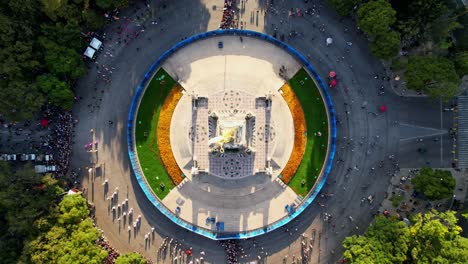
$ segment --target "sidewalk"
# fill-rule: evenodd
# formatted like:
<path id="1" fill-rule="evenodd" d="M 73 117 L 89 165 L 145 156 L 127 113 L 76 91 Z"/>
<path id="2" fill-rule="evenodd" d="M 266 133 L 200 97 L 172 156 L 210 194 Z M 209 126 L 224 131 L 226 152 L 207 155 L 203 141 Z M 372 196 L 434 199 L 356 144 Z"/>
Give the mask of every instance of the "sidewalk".
<path id="1" fill-rule="evenodd" d="M 403 168 L 391 178 L 391 183 L 388 188 L 386 198 L 382 203 L 379 211 L 382 212 L 386 210 L 392 215 L 399 215 L 402 217 L 407 217 L 412 214 L 417 213 L 423 213 L 429 210 L 433 207 L 440 211 L 451 209 L 453 202 L 451 198 L 431 202 L 427 200 L 422 199 L 420 195 L 413 197 L 413 187 L 410 180 L 417 174 L 419 168 Z M 454 191 L 455 199 L 461 201 L 459 202 L 464 203 L 467 197 L 468 187 L 468 170 L 457 171 L 453 169 L 447 169 L 452 172 L 452 176 L 455 178 L 456 182 L 455 190 Z M 393 195 L 401 195 L 402 197 L 398 207 L 394 207 L 391 200 L 390 200 Z"/>

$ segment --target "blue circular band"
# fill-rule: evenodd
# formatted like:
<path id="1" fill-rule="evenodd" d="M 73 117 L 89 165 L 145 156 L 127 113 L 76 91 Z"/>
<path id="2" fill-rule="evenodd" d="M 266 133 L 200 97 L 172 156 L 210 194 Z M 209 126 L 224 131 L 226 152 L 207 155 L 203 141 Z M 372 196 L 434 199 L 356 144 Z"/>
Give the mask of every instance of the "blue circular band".
<path id="1" fill-rule="evenodd" d="M 199 34 L 190 37 L 178 43 L 162 54 L 151 66 L 138 86 L 135 94 L 132 100 L 127 123 L 127 134 L 128 152 L 132 168 L 135 176 L 141 188 L 150 202 L 173 222 L 182 227 L 198 234 L 214 240 L 235 239 L 242 239 L 249 238 L 264 234 L 274 230 L 286 224 L 295 218 L 307 208 L 314 200 L 324 185 L 331 170 L 336 148 L 336 119 L 332 101 L 327 89 L 319 75 L 305 57 L 290 46 L 271 36 L 258 32 L 246 30 L 230 29 L 226 30 L 217 30 Z M 327 108 L 330 131 L 330 138 L 329 142 L 328 153 L 322 175 L 318 179 L 312 192 L 307 195 L 302 202 L 293 213 L 267 226 L 257 229 L 249 231 L 234 233 L 219 232 L 194 225 L 178 217 L 161 202 L 153 192 L 147 183 L 139 163 L 136 151 L 134 130 L 138 107 L 147 85 L 155 73 L 166 59 L 180 49 L 190 44 L 199 40 L 224 35 L 231 35 L 253 37 L 267 41 L 285 50 L 301 62 L 313 77 L 320 88 L 321 93 Z"/>

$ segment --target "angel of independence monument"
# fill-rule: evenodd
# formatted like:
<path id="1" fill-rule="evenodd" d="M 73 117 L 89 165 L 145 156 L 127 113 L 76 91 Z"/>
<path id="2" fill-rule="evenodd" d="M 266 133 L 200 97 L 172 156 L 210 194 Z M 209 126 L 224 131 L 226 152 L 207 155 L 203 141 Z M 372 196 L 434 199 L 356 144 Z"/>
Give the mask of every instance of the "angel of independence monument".
<path id="1" fill-rule="evenodd" d="M 216 93 L 210 96 L 203 96 L 192 94 L 192 128 L 189 134 L 192 145 L 193 165 L 191 172 L 192 176 L 204 173 L 227 179 L 237 179 L 257 174 L 272 175 L 273 171 L 271 164 L 270 148 L 274 140 L 275 132 L 271 125 L 271 110 L 273 103 L 271 92 L 262 96 L 255 96 L 244 91 L 230 90 Z"/>
<path id="2" fill-rule="evenodd" d="M 135 134 L 134 127 L 136 107 L 131 108 L 128 131 L 130 160 L 138 182 L 150 202 L 173 222 L 186 229 L 212 239 L 249 238 L 264 234 L 284 225 L 301 213 L 313 200 L 323 185 L 331 166 L 333 155 L 326 157 L 326 165 L 318 164 L 316 174 L 317 182 L 304 197 L 287 184 L 301 163 L 303 153 L 299 153 L 308 142 L 302 139 L 312 133 L 307 134 L 304 113 L 288 81 L 294 75 L 306 71 L 303 80 L 313 80 L 309 73 L 317 75 L 314 70 L 301 55 L 275 39 L 257 32 L 237 30 L 228 30 L 204 33 L 180 42 L 162 56 L 146 75 L 147 81 L 157 75 L 172 79 L 176 84 L 161 109 L 157 129 L 164 128 L 156 133 L 159 150 L 164 149 L 164 165 L 167 175 L 154 172 L 149 163 L 161 160 L 147 158 L 139 159 L 137 147 L 134 142 Z M 162 182 L 159 177 L 170 177 L 174 184 L 170 189 L 163 189 L 152 186 L 147 181 Z M 145 87 L 152 87 L 142 82 L 132 104 L 137 107 Z M 152 136 L 147 138 L 146 145 L 154 144 Z M 286 70 L 292 74 L 285 77 Z M 243 41 L 239 41 L 239 35 L 243 36 Z M 311 147 L 327 146 L 315 144 Z M 323 100 L 319 94 L 317 101 Z"/>

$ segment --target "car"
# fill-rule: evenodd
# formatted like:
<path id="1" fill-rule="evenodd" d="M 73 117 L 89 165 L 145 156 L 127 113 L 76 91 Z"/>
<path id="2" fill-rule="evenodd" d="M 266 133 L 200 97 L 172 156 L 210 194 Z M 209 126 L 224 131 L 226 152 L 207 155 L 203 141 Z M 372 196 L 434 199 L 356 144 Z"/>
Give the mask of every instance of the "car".
<path id="1" fill-rule="evenodd" d="M 218 48 L 221 49 L 223 48 L 223 43 L 224 42 L 220 41 L 218 43 Z"/>

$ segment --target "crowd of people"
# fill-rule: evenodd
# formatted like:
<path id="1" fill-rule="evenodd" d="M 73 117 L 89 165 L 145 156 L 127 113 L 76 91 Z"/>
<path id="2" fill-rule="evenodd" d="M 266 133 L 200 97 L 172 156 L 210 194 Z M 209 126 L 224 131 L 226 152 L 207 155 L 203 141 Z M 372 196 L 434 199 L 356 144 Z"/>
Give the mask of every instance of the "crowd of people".
<path id="1" fill-rule="evenodd" d="M 228 264 L 232 264 L 239 263 L 238 258 L 239 260 L 239 256 L 243 254 L 244 250 L 243 249 L 236 240 L 224 240 L 220 241 L 221 246 L 223 247 L 226 253 L 227 262 Z"/>
<path id="2" fill-rule="evenodd" d="M 71 112 L 65 111 L 66 112 L 50 110 L 46 112 L 46 117 L 50 119 L 54 118 L 58 119 L 53 127 L 53 131 L 51 134 L 52 139 L 51 142 L 51 148 L 54 152 L 54 158 L 55 158 L 53 162 L 56 167 L 55 177 L 60 178 L 65 176 L 69 168 L 69 158 L 71 154 L 72 142 L 72 136 L 73 120 Z"/>
<path id="3" fill-rule="evenodd" d="M 224 5 L 223 14 L 220 26 L 221 29 L 227 29 L 234 28 L 236 23 L 236 19 L 235 16 L 237 9 L 236 4 L 236 0 L 224 0 Z"/>
<path id="4" fill-rule="evenodd" d="M 102 235 L 96 242 L 96 244 L 100 246 L 100 247 L 108 252 L 108 256 L 107 257 L 103 262 L 105 264 L 113 264 L 120 255 L 115 248 L 112 247 L 107 240 L 106 241 Z"/>

